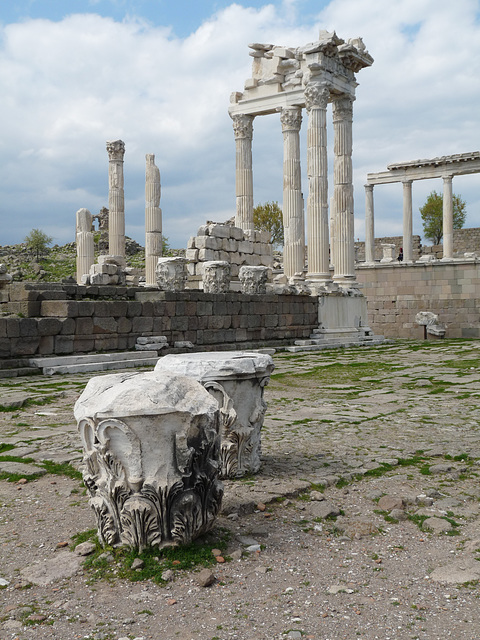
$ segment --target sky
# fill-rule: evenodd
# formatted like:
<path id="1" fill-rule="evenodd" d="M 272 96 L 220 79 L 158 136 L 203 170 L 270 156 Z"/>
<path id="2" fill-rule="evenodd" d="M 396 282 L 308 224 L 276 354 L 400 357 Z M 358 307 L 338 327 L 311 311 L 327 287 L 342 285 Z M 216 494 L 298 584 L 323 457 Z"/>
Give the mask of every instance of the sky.
<path id="1" fill-rule="evenodd" d="M 365 184 L 367 173 L 385 170 L 390 163 L 480 150 L 480 0 L 307 0 L 257 1 L 111 0 L 0 0 L 0 245 L 20 243 L 33 228 L 44 230 L 58 245 L 75 240 L 75 212 L 84 206 L 94 214 L 108 204 L 108 158 L 105 141 L 122 139 L 126 146 L 124 170 L 126 234 L 145 245 L 145 154 L 154 152 L 161 175 L 162 189 L 163 232 L 172 248 L 182 248 L 206 220 L 224 222 L 235 214 L 235 142 L 228 107 L 231 92 L 241 91 L 252 71 L 248 43 L 259 42 L 295 47 L 317 40 L 320 30 L 334 31 L 343 39 L 361 36 L 375 63 L 358 73 L 353 125 L 354 149 L 355 237 L 364 240 Z M 282 200 L 283 139 L 278 114 L 254 119 L 253 163 L 255 204 Z M 402 184 L 375 186 L 375 237 L 402 235 Z M 467 203 L 466 227 L 480 227 L 480 175 L 454 177 L 453 188 Z M 441 179 L 413 182 L 414 234 L 423 235 L 419 210 L 432 190 L 442 193 Z M 305 115 L 301 136 L 304 192 L 307 196 Z M 331 112 L 328 108 L 329 164 L 333 165 Z"/>

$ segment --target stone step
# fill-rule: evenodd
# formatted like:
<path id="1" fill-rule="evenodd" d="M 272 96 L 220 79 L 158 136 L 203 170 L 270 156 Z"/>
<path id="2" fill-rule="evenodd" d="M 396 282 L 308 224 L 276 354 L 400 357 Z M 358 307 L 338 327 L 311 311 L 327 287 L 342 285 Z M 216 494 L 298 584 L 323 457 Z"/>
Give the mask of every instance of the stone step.
<path id="1" fill-rule="evenodd" d="M 85 373 L 97 371 L 103 371 L 142 367 L 151 367 L 153 369 L 159 358 L 157 354 L 153 357 L 143 357 L 135 359 L 117 360 L 84 363 L 80 364 L 45 366 L 42 369 L 43 375 L 66 374 Z"/>
<path id="2" fill-rule="evenodd" d="M 294 353 L 298 353 L 304 351 L 317 351 L 347 347 L 362 347 L 375 346 L 388 343 L 393 341 L 386 340 L 383 336 L 369 336 L 365 338 L 353 340 L 343 339 L 327 340 L 323 339 L 306 341 L 304 340 L 295 341 L 294 346 L 286 347 L 285 350 Z"/>
<path id="3" fill-rule="evenodd" d="M 91 363 L 134 360 L 141 358 L 157 357 L 157 351 L 152 350 L 143 352 L 140 357 L 136 351 L 122 352 L 96 353 L 77 355 L 42 357 L 29 358 L 29 365 L 41 368 L 48 366 L 79 365 Z"/>
<path id="4" fill-rule="evenodd" d="M 39 374 L 38 368 L 34 366 L 30 365 L 28 358 L 7 358 L 5 359 L 0 359 L 0 378 L 9 378 L 21 376 L 35 375 Z"/>

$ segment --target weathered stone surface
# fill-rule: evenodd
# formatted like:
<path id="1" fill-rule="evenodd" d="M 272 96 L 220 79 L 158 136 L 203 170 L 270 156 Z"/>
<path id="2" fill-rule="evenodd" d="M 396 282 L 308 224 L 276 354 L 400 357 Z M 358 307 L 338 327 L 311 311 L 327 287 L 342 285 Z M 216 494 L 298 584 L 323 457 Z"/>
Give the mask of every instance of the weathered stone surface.
<path id="1" fill-rule="evenodd" d="M 222 426 L 221 431 L 221 477 L 234 477 L 257 472 L 260 467 L 261 432 L 267 404 L 263 401 L 263 391 L 268 382 L 274 365 L 271 355 L 245 352 L 211 352 L 175 355 L 171 354 L 159 359 L 155 371 L 170 371 L 178 375 L 188 375 L 201 382 L 217 401 L 220 408 Z"/>
<path id="2" fill-rule="evenodd" d="M 187 277 L 186 264 L 186 259 L 181 257 L 176 257 L 172 258 L 158 258 L 156 269 L 156 280 L 158 288 L 163 291 L 183 291 L 185 287 Z"/>
<path id="3" fill-rule="evenodd" d="M 79 571 L 82 562 L 82 558 L 68 551 L 56 553 L 54 557 L 43 562 L 31 565 L 21 570 L 20 573 L 24 579 L 33 584 L 44 586 L 56 581 L 71 577 Z"/>
<path id="4" fill-rule="evenodd" d="M 239 277 L 241 284 L 243 294 L 254 295 L 261 295 L 266 293 L 266 285 L 268 277 L 268 268 L 261 266 L 249 266 L 243 265 L 239 271 Z"/>
<path id="5" fill-rule="evenodd" d="M 160 547 L 189 542 L 212 526 L 221 503 L 224 486 L 218 481 L 219 437 L 219 411 L 217 403 L 201 385 L 193 379 L 156 371 L 145 373 L 125 373 L 92 378 L 77 402 L 74 409 L 84 450 L 84 480 L 91 497 L 90 502 L 96 514 L 100 541 L 107 544 L 121 543 L 140 550 L 148 546 Z"/>

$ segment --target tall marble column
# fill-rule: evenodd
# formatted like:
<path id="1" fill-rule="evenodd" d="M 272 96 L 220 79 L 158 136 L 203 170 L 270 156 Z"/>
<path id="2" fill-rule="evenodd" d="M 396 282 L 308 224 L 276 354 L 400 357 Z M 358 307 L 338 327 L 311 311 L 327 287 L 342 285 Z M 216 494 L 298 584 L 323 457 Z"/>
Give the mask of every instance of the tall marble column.
<path id="1" fill-rule="evenodd" d="M 334 253 L 335 259 L 333 280 L 340 285 L 348 286 L 355 283 L 354 258 L 354 213 L 353 190 L 352 143 L 353 97 L 345 95 L 333 100 L 334 152 L 334 175 L 335 229 L 336 240 Z"/>
<path id="2" fill-rule="evenodd" d="M 327 129 L 326 124 L 326 113 L 330 92 L 326 83 L 314 82 L 308 84 L 304 92 L 308 119 L 307 142 L 307 164 L 308 186 L 307 212 L 308 264 L 307 278 L 324 283 L 330 282 L 329 257 L 328 187 Z"/>
<path id="3" fill-rule="evenodd" d="M 365 188 L 365 262 L 372 265 L 375 261 L 375 247 L 374 224 L 374 199 L 373 195 L 374 185 L 366 184 Z"/>
<path id="4" fill-rule="evenodd" d="M 305 262 L 305 240 L 303 198 L 301 187 L 300 142 L 299 134 L 302 120 L 301 108 L 297 107 L 282 108 L 280 117 L 284 140 L 283 183 L 283 210 L 284 232 L 284 272 L 287 277 L 291 277 L 298 273 L 303 273 Z"/>
<path id="5" fill-rule="evenodd" d="M 146 286 L 156 286 L 156 267 L 158 258 L 162 256 L 162 212 L 159 206 L 160 202 L 161 192 L 160 173 L 158 168 L 155 164 L 155 154 L 146 154 L 145 208 L 145 229 L 146 235 L 145 252 Z"/>
<path id="6" fill-rule="evenodd" d="M 109 158 L 109 254 L 117 256 L 125 257 L 125 221 L 124 198 L 124 188 L 123 161 L 125 150 L 125 143 L 121 140 L 107 141 L 106 146 Z"/>
<path id="7" fill-rule="evenodd" d="M 76 212 L 76 247 L 77 251 L 76 268 L 76 277 L 78 285 L 82 283 L 82 276 L 90 273 L 90 268 L 94 263 L 94 236 L 92 230 L 92 223 L 93 217 L 89 210 L 82 208 Z"/>
<path id="8" fill-rule="evenodd" d="M 443 259 L 449 260 L 453 258 L 453 195 L 452 176 L 444 176 L 443 179 Z"/>
<path id="9" fill-rule="evenodd" d="M 412 180 L 403 181 L 403 262 L 413 262 L 413 252 L 412 209 Z"/>
<path id="10" fill-rule="evenodd" d="M 253 181 L 252 158 L 253 120 L 253 116 L 240 114 L 232 116 L 236 147 L 236 211 L 235 226 L 245 230 L 253 230 L 254 226 L 253 221 Z"/>

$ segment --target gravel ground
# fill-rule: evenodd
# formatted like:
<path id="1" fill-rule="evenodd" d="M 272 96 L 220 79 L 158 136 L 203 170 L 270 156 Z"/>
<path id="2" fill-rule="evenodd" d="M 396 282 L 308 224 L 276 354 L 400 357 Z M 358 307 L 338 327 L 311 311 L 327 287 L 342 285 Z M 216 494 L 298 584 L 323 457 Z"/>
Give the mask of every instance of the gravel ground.
<path id="1" fill-rule="evenodd" d="M 254 640 L 308 638 L 312 640 L 477 639 L 480 635 L 479 581 L 480 577 L 479 427 L 480 407 L 479 341 L 448 341 L 430 343 L 400 342 L 389 346 L 298 355 L 275 355 L 276 370 L 265 396 L 269 404 L 263 435 L 263 467 L 257 477 L 226 483 L 223 510 L 210 542 L 230 536 L 224 554 L 227 560 L 211 568 L 216 580 L 208 587 L 200 586 L 198 571 L 173 570 L 173 580 L 160 584 L 151 581 L 97 580 L 82 566 L 83 559 L 64 545 L 76 534 L 96 526 L 80 481 L 50 472 L 28 483 L 0 481 L 0 639 L 57 639 Z M 73 404 L 89 377 L 85 376 L 56 376 L 52 378 L 20 378 L 0 381 L 0 404 L 12 410 L 0 412 L 0 442 L 15 448 L 0 453 L 0 471 L 24 475 L 44 469 L 44 461 L 80 463 L 79 442 L 72 415 Z M 36 460 L 21 467 L 19 458 Z"/>

